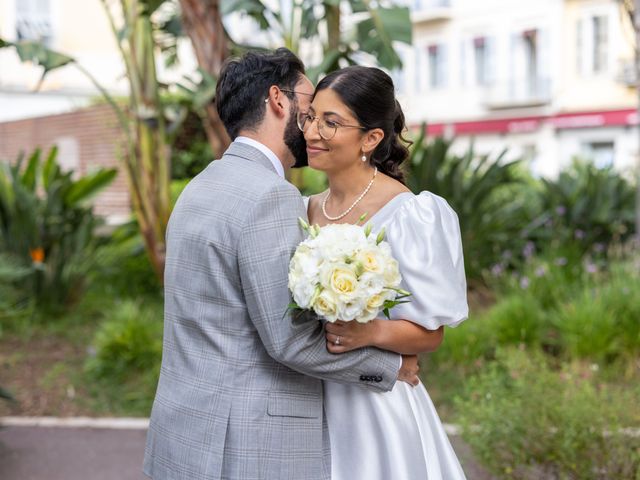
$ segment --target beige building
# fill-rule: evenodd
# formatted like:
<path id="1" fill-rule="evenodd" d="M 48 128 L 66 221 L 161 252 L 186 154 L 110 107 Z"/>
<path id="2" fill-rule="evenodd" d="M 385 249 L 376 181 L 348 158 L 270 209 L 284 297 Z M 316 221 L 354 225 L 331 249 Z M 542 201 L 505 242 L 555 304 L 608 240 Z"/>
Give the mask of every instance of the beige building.
<path id="1" fill-rule="evenodd" d="M 508 146 L 510 157 L 526 157 L 534 173 L 553 176 L 575 156 L 588 157 L 600 165 L 612 165 L 628 171 L 637 165 L 638 144 L 635 83 L 633 64 L 633 32 L 617 0 L 483 0 L 416 0 L 407 2 L 412 8 L 414 45 L 403 50 L 406 68 L 396 77 L 409 121 L 415 126 L 426 120 L 429 133 L 455 136 L 454 149 L 464 151 L 472 140 L 480 153 L 497 152 Z"/>
<path id="2" fill-rule="evenodd" d="M 479 153 L 497 152 L 508 146 L 510 157 L 525 157 L 536 174 L 554 175 L 575 156 L 589 157 L 601 165 L 613 164 L 622 169 L 630 169 L 637 164 L 638 142 L 632 32 L 616 0 L 400 0 L 411 8 L 414 36 L 414 46 L 398 45 L 406 67 L 394 75 L 409 122 L 413 125 L 428 121 L 429 134 L 455 135 L 454 149 L 464 151 L 472 139 Z M 0 37 L 10 40 L 44 38 L 51 48 L 72 56 L 114 94 L 126 94 L 127 87 L 116 45 L 100 0 L 0 0 Z M 39 93 L 32 92 L 39 80 L 41 68 L 21 63 L 13 50 L 0 50 L 0 122 L 69 112 L 91 103 L 98 94 L 92 83 L 72 65 L 50 74 L 45 80 Z M 195 62 L 187 41 L 180 45 L 180 70 L 162 70 L 159 75 L 165 80 L 178 79 L 195 71 Z M 60 152 L 70 166 L 79 164 L 80 149 L 67 140 Z M 251 31 L 236 20 L 228 28 L 238 35 L 249 35 Z"/>
<path id="3" fill-rule="evenodd" d="M 0 38 L 12 41 L 24 39 L 32 40 L 43 39 L 49 48 L 72 57 L 113 95 L 127 95 L 127 83 L 124 77 L 124 67 L 101 0 L 0 0 Z M 88 78 L 72 65 L 51 72 L 45 79 L 39 92 L 33 92 L 40 79 L 42 68 L 22 63 L 13 49 L 2 49 L 0 53 L 0 122 L 5 121 L 67 112 L 87 105 L 99 96 L 99 92 Z M 196 63 L 188 42 L 179 43 L 180 66 L 176 69 L 166 69 L 162 61 L 157 62 L 160 68 L 159 77 L 165 81 L 177 80 L 195 71 Z"/>

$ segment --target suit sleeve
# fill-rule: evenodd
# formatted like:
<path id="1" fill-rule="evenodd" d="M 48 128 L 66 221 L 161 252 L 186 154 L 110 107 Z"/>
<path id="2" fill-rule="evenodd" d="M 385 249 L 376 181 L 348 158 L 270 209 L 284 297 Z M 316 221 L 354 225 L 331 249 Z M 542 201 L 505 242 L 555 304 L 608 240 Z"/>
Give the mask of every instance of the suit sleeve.
<path id="1" fill-rule="evenodd" d="M 302 200 L 296 188 L 283 182 L 274 186 L 257 201 L 249 215 L 239 240 L 238 249 L 239 271 L 249 315 L 268 353 L 277 361 L 301 373 L 323 379 L 360 385 L 383 391 L 391 390 L 396 382 L 401 361 L 399 354 L 372 348 L 366 348 L 338 355 L 328 353 L 322 323 L 314 317 L 293 312 L 284 314 L 291 299 L 288 287 L 288 273 L 289 261 L 296 247 L 303 237 L 297 218 L 306 216 Z"/>

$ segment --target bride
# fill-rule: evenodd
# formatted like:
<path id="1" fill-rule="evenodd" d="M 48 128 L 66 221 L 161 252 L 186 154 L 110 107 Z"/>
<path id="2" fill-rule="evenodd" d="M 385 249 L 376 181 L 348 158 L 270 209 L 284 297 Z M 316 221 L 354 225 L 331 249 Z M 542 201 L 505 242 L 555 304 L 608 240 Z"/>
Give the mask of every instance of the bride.
<path id="1" fill-rule="evenodd" d="M 310 224 L 357 223 L 363 213 L 375 232 L 384 228 L 394 256 L 399 262 L 404 288 L 412 293 L 411 301 L 391 309 L 392 321 L 380 318 L 368 323 L 340 322 L 326 325 L 327 349 L 336 354 L 368 346 L 372 346 L 404 354 L 414 354 L 436 350 L 442 341 L 444 326 L 455 326 L 467 318 L 466 287 L 460 234 L 457 216 L 444 199 L 426 191 L 414 196 L 404 184 L 401 165 L 409 154 L 400 133 L 405 129 L 404 115 L 395 97 L 392 79 L 380 69 L 352 66 L 335 72 L 325 77 L 317 86 L 311 106 L 307 112 L 298 113 L 298 125 L 306 138 L 309 166 L 326 173 L 330 189 L 308 199 L 307 207 Z M 331 447 L 332 480 L 457 480 L 465 477 L 429 396 L 422 383 L 415 388 L 399 381 L 390 393 L 378 393 L 354 386 L 325 381 L 325 407 Z"/>

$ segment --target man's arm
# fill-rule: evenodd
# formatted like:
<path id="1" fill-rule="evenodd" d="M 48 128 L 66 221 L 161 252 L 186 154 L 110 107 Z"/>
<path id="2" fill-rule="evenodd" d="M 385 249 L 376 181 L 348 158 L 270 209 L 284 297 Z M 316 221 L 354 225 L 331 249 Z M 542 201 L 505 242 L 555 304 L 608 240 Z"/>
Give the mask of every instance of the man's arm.
<path id="1" fill-rule="evenodd" d="M 238 246 L 238 259 L 241 280 L 249 314 L 269 354 L 277 361 L 301 373 L 324 379 L 367 386 L 384 391 L 390 390 L 397 380 L 401 363 L 401 355 L 372 348 L 365 348 L 341 355 L 330 354 L 326 348 L 325 332 L 320 322 L 307 316 L 285 311 L 291 299 L 288 287 L 288 274 L 289 262 L 294 250 L 303 237 L 297 218 L 306 216 L 301 198 L 295 187 L 282 182 L 267 191 L 254 206 L 242 231 Z"/>

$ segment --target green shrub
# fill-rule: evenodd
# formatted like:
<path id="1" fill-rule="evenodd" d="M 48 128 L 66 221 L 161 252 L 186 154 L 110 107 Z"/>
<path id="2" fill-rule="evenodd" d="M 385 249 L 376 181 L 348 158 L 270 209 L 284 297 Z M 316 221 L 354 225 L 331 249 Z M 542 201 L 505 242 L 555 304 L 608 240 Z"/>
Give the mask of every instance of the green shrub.
<path id="1" fill-rule="evenodd" d="M 557 179 L 542 179 L 538 197 L 544 213 L 533 222 L 534 228 L 529 235 L 542 246 L 550 246 L 556 250 L 559 246 L 576 245 L 584 254 L 594 251 L 604 253 L 612 242 L 623 242 L 630 238 L 634 232 L 635 206 L 635 188 L 618 172 L 611 167 L 599 168 L 589 162 L 575 160 L 570 167 L 562 171 Z"/>
<path id="2" fill-rule="evenodd" d="M 640 424 L 640 411 L 628 407 L 640 404 L 640 390 L 637 385 L 632 389 L 621 389 L 614 386 L 601 387 L 597 372 L 582 365 L 567 365 L 557 371 L 552 369 L 540 354 L 529 351 L 511 349 L 499 352 L 497 360 L 481 373 L 467 381 L 467 394 L 457 399 L 457 409 L 464 431 L 463 435 L 479 459 L 500 478 L 523 479 L 634 479 L 640 477 L 640 437 L 624 434 L 622 429 L 637 428 Z"/>
<path id="3" fill-rule="evenodd" d="M 161 303 L 142 304 L 131 301 L 126 301 L 117 306 L 96 332 L 92 342 L 93 353 L 85 363 L 86 384 L 93 398 L 92 409 L 97 412 L 122 415 L 149 415 L 157 384 L 160 369 L 162 346 L 162 330 L 163 320 Z"/>
<path id="4" fill-rule="evenodd" d="M 528 209 L 532 204 L 527 198 L 528 185 L 523 176 L 518 162 L 503 162 L 504 152 L 495 158 L 475 154 L 472 146 L 465 155 L 459 156 L 448 152 L 453 141 L 437 137 L 427 143 L 421 135 L 412 147 L 408 168 L 407 186 L 415 193 L 427 190 L 446 199 L 458 215 L 465 254 L 465 266 L 467 275 L 471 281 L 480 279 L 482 272 L 499 262 L 504 250 L 516 248 L 526 240 L 519 234 L 537 213 L 529 213 Z"/>
<path id="5" fill-rule="evenodd" d="M 136 222 L 132 221 L 115 229 L 100 249 L 96 257 L 96 267 L 93 271 L 92 283 L 94 287 L 93 290 L 98 290 L 103 294 L 122 299 L 145 297 L 160 298 L 162 291 L 162 286 L 145 251 L 144 243 L 142 239 Z"/>
<path id="6" fill-rule="evenodd" d="M 514 268 L 510 269 L 504 264 L 495 265 L 492 271 L 484 273 L 486 281 L 499 296 L 524 293 L 535 298 L 542 308 L 546 310 L 555 308 L 582 289 L 584 285 L 594 281 L 598 266 L 582 259 L 582 255 L 574 248 L 565 248 L 559 251 L 548 250 L 540 254 L 535 254 L 535 246 L 530 242 L 524 246 L 526 260 Z M 590 272 L 592 268 L 596 269 Z"/>
<path id="7" fill-rule="evenodd" d="M 640 350 L 640 274 L 632 265 L 614 264 L 611 272 L 605 275 L 597 282 L 591 285 L 587 284 L 579 294 L 569 300 L 560 307 L 554 318 L 554 322 L 562 346 L 569 358 L 586 358 L 601 362 L 609 363 L 624 357 L 637 357 Z"/>
<path id="8" fill-rule="evenodd" d="M 93 234 L 100 221 L 92 212 L 90 200 L 113 180 L 117 171 L 101 169 L 77 179 L 73 178 L 72 172 L 62 172 L 56 161 L 57 149 L 53 147 L 45 160 L 41 161 L 41 153 L 38 149 L 31 155 L 24 167 L 22 157 L 13 165 L 0 162 L 0 253 L 11 255 L 19 261 L 21 267 L 31 270 L 23 282 L 39 307 L 58 309 L 77 300 L 82 291 L 87 274 L 93 263 L 93 255 L 97 245 Z"/>
<path id="9" fill-rule="evenodd" d="M 191 179 L 207 167 L 210 162 L 214 160 L 214 156 L 206 137 L 202 139 L 192 140 L 187 145 L 182 145 L 183 149 L 176 148 L 172 149 L 171 166 L 171 173 L 172 179 Z"/>
<path id="10" fill-rule="evenodd" d="M 302 168 L 302 182 L 303 186 L 301 189 L 301 194 L 308 196 L 319 193 L 327 189 L 328 185 L 326 175 L 325 173 L 308 167 Z"/>
<path id="11" fill-rule="evenodd" d="M 501 346 L 534 345 L 540 345 L 548 333 L 546 313 L 534 297 L 525 293 L 514 293 L 499 300 L 492 308 L 471 317 L 456 328 L 446 330 L 445 338 L 439 349 L 430 356 L 434 363 L 454 363 L 468 365 L 472 365 L 479 360 L 490 360 L 494 358 L 496 349 Z"/>
<path id="12" fill-rule="evenodd" d="M 117 306 L 110 316 L 96 331 L 92 344 L 95 354 L 87 360 L 86 369 L 89 375 L 98 379 L 107 379 L 114 382 L 124 382 L 145 372 L 154 371 L 159 371 L 162 348 L 162 333 L 163 317 L 160 305 L 144 306 L 132 301 L 126 301 Z"/>

